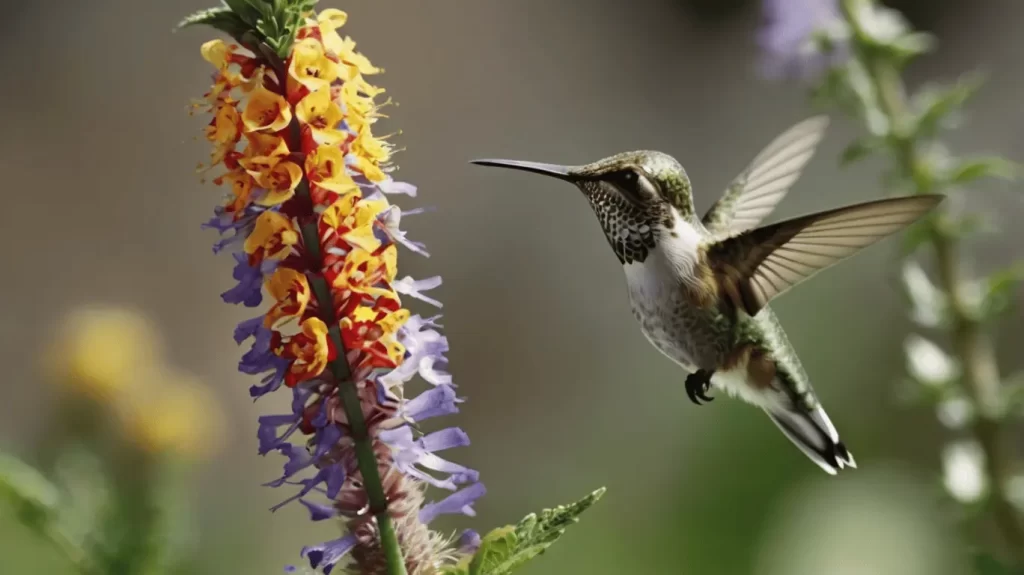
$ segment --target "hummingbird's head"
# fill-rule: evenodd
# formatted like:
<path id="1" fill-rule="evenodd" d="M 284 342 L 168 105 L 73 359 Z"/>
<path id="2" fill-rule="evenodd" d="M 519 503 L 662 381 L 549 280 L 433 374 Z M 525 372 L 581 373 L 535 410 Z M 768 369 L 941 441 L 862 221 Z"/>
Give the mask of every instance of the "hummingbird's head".
<path id="1" fill-rule="evenodd" d="M 476 160 L 471 162 L 478 165 L 509 168 L 553 177 L 572 183 L 584 193 L 600 223 L 612 248 L 622 263 L 642 262 L 663 235 L 670 232 L 675 223 L 675 212 L 687 219 L 694 213 L 689 180 L 683 167 L 671 156 L 655 151 L 635 151 L 622 153 L 586 165 L 568 166 L 509 160 Z"/>

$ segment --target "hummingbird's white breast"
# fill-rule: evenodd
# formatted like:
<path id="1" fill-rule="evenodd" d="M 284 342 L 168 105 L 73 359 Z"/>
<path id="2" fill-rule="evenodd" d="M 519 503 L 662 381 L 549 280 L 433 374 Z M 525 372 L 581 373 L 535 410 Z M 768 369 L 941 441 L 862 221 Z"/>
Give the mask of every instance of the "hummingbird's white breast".
<path id="1" fill-rule="evenodd" d="M 657 244 L 643 261 L 623 265 L 633 314 L 640 324 L 643 333 L 653 346 L 685 369 L 692 371 L 707 364 L 710 359 L 706 344 L 699 341 L 704 321 L 704 313 L 690 305 L 682 288 L 683 284 L 695 281 L 695 269 L 703 234 L 674 211 L 675 223 L 672 229 L 659 229 Z"/>

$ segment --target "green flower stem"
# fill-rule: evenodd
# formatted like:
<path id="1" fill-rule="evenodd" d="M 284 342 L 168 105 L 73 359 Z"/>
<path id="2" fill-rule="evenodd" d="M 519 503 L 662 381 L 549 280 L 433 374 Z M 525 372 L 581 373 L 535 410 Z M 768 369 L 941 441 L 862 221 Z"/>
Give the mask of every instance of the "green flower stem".
<path id="1" fill-rule="evenodd" d="M 302 206 L 302 212 L 307 215 L 298 217 L 299 226 L 311 271 L 307 277 L 318 306 L 320 318 L 328 327 L 328 335 L 336 351 L 336 358 L 330 362 L 328 367 L 336 382 L 355 448 L 358 466 L 368 498 L 370 511 L 375 516 L 381 544 L 387 561 L 389 575 L 406 575 L 407 571 L 398 539 L 388 509 L 388 503 L 381 479 L 372 439 L 367 428 L 356 386 L 347 359 L 339 323 L 329 285 L 323 274 L 323 258 L 320 246 L 318 228 L 308 182 L 305 175 L 296 188 L 295 196 Z M 283 62 L 269 50 L 261 50 L 262 56 L 269 62 L 280 82 L 280 88 L 284 93 L 287 73 Z M 298 119 L 293 117 L 289 130 L 291 138 L 289 149 L 298 150 L 301 137 Z"/>
<path id="2" fill-rule="evenodd" d="M 972 310 L 964 291 L 965 285 L 960 275 L 959 250 L 956 239 L 942 212 L 925 222 L 928 241 L 934 250 L 939 270 L 939 286 L 946 296 L 952 320 L 950 336 L 963 371 L 963 387 L 976 408 L 977 416 L 973 425 L 973 433 L 984 452 L 986 470 L 990 485 L 990 501 L 994 518 L 1007 546 L 1018 564 L 1024 567 L 1024 527 L 1006 491 L 1005 484 L 1011 465 L 1002 442 L 1003 432 L 998 406 L 1000 402 L 1000 377 L 992 344 L 982 329 L 981 321 Z M 877 56 L 872 47 L 863 41 L 864 31 L 858 28 L 858 19 L 852 16 L 852 2 L 842 2 L 844 17 L 853 30 L 852 39 L 856 57 L 862 61 L 879 99 L 880 108 L 890 123 L 890 134 L 886 142 L 904 176 L 913 182 L 916 193 L 924 194 L 939 191 L 912 132 L 902 123 L 911 116 L 905 88 L 899 72 L 890 60 Z"/>

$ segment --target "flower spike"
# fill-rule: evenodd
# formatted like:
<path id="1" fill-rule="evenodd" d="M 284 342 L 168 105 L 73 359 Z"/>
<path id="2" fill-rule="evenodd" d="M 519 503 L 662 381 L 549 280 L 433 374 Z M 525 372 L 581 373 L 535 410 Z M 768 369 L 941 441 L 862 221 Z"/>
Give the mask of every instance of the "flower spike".
<path id="1" fill-rule="evenodd" d="M 439 301 L 423 293 L 440 285 L 440 278 L 397 279 L 398 245 L 425 256 L 424 245 L 408 240 L 399 226 L 403 211 L 388 201 L 390 194 L 416 195 L 414 186 L 391 179 L 391 144 L 373 134 L 382 91 L 366 79 L 381 71 L 355 50 L 355 43 L 336 32 L 348 19 L 340 9 L 313 13 L 310 0 L 289 0 L 272 26 L 265 26 L 270 3 L 234 3 L 196 16 L 190 23 L 206 23 L 230 33 L 239 43 L 212 40 L 201 47 L 201 54 L 215 69 L 212 88 L 197 105 L 212 118 L 203 130 L 212 147 L 210 169 L 223 169 L 213 182 L 225 188 L 226 198 L 206 225 L 224 235 L 214 249 L 233 251 L 236 286 L 222 294 L 225 301 L 255 308 L 270 300 L 263 314 L 237 325 L 234 339 L 249 346 L 239 362 L 239 371 L 261 377 L 248 391 L 255 400 L 272 393 L 291 393 L 291 413 L 260 417 L 257 430 L 258 451 L 286 456 L 281 476 L 265 485 L 290 491 L 276 508 L 298 500 L 315 522 L 338 517 L 348 528 L 343 536 L 301 550 L 311 567 L 328 574 L 343 558 L 350 558 L 362 573 L 379 573 L 400 554 L 405 571 L 389 567 L 388 573 L 434 573 L 452 562 L 458 550 L 448 549 L 448 540 L 427 527 L 439 513 L 474 515 L 473 504 L 485 491 L 476 472 L 436 454 L 470 444 L 462 429 L 451 427 L 423 435 L 417 426 L 421 420 L 457 413 L 457 400 L 445 356 L 449 347 L 434 320 L 413 315 L 402 306 L 401 294 L 441 307 Z M 417 375 L 431 385 L 425 393 L 406 400 L 403 385 Z M 424 491 L 429 484 L 454 492 L 437 502 L 425 504 Z M 250 12 L 266 4 L 267 15 Z"/>

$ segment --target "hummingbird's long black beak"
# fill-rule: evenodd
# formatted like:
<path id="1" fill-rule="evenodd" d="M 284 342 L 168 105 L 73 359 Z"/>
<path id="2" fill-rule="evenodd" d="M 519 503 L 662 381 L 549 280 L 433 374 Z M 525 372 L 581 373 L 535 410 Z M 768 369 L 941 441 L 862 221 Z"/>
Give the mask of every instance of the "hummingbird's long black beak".
<path id="1" fill-rule="evenodd" d="M 552 177 L 567 181 L 574 181 L 572 167 L 566 166 L 534 162 L 496 159 L 480 159 L 469 162 L 476 165 L 495 167 L 499 167 L 520 170 Z"/>

